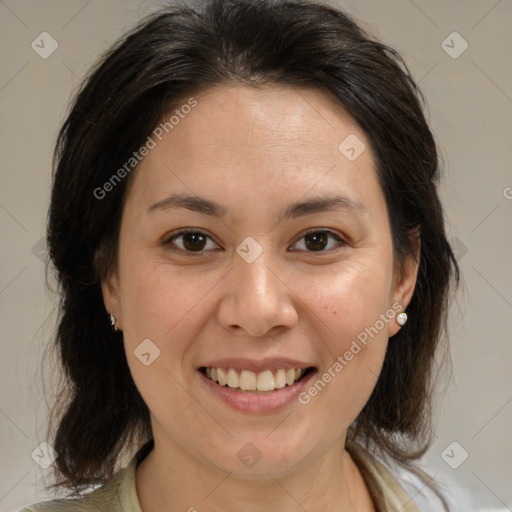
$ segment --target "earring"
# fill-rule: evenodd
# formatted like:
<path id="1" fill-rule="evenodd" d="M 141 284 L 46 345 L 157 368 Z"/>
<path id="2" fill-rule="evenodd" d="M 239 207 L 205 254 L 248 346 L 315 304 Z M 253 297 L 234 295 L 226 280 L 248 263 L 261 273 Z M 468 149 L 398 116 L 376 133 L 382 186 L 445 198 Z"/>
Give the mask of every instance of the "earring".
<path id="1" fill-rule="evenodd" d="M 399 325 L 402 326 L 407 322 L 407 315 L 405 312 L 401 312 L 396 316 L 396 320 Z"/>
<path id="2" fill-rule="evenodd" d="M 110 320 L 111 326 L 114 332 L 118 332 L 119 330 L 119 329 L 116 324 L 116 320 L 113 314 L 111 312 L 110 316 Z"/>

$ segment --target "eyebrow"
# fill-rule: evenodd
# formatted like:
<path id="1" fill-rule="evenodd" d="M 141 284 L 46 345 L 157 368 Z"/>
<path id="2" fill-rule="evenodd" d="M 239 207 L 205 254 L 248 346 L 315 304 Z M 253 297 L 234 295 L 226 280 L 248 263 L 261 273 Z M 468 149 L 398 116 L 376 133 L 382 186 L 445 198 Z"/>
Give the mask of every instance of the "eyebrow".
<path id="1" fill-rule="evenodd" d="M 350 211 L 364 210 L 364 206 L 359 202 L 347 197 L 339 196 L 328 196 L 313 198 L 306 201 L 293 203 L 286 207 L 282 214 L 282 218 L 289 219 L 319 213 L 345 210 Z M 182 194 L 173 194 L 168 197 L 151 205 L 148 209 L 148 213 L 159 211 L 165 211 L 182 208 L 195 212 L 218 218 L 226 217 L 228 212 L 224 207 L 213 201 L 199 196 L 190 196 Z"/>

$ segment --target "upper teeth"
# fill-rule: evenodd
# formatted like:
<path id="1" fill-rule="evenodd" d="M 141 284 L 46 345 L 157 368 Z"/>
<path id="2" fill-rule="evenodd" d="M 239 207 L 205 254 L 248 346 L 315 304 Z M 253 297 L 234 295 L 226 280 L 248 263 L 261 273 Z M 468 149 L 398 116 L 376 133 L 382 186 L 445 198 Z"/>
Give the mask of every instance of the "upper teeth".
<path id="1" fill-rule="evenodd" d="M 302 377 L 305 373 L 305 369 L 278 369 L 273 371 L 267 370 L 258 373 L 248 370 L 241 370 L 240 372 L 232 368 L 212 368 L 208 367 L 205 371 L 207 377 L 223 386 L 226 385 L 231 388 L 239 388 L 243 391 L 271 391 L 285 387 L 287 385 L 291 385 Z"/>

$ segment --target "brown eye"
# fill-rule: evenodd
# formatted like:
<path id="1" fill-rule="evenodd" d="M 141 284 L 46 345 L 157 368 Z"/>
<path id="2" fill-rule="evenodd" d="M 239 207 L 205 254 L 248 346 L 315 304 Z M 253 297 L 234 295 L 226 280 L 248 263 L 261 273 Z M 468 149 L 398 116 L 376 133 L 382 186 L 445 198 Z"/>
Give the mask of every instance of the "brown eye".
<path id="1" fill-rule="evenodd" d="M 177 233 L 164 242 L 167 245 L 174 245 L 176 249 L 186 252 L 194 252 L 198 253 L 212 248 L 213 247 L 207 247 L 209 240 L 215 246 L 214 249 L 219 247 L 212 241 L 209 236 L 202 232 L 198 231 L 182 231 Z"/>
<path id="2" fill-rule="evenodd" d="M 345 244 L 344 240 L 334 233 L 330 231 L 320 230 L 312 231 L 305 234 L 295 245 L 297 245 L 300 241 L 304 240 L 303 248 L 298 250 L 305 250 L 309 252 L 326 252 L 334 247 L 343 245 Z M 337 241 L 337 244 L 331 245 L 329 243 L 329 239 L 333 239 Z"/>

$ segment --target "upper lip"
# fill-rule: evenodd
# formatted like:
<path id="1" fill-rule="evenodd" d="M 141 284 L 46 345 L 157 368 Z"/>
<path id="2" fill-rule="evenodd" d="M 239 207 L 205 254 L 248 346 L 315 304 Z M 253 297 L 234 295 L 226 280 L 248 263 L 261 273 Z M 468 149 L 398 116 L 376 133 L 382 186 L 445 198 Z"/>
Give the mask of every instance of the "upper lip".
<path id="1" fill-rule="evenodd" d="M 312 367 L 313 365 L 302 361 L 294 360 L 287 358 L 267 358 L 258 360 L 245 358 L 224 358 L 210 361 L 200 366 L 202 367 L 223 368 L 231 368 L 239 370 L 249 370 L 255 372 L 260 372 L 266 370 L 288 369 L 292 368 L 297 369 L 304 369 Z"/>

